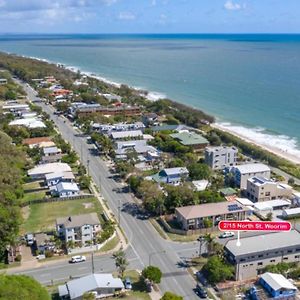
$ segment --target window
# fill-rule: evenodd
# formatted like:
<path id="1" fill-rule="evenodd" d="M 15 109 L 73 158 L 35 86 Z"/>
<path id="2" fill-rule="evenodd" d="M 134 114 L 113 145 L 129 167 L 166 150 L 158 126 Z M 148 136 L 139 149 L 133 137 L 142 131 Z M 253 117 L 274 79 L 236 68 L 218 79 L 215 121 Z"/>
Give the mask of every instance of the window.
<path id="1" fill-rule="evenodd" d="M 261 266 L 263 265 L 263 262 L 257 262 L 259 263 L 256 265 Z"/>
<path id="2" fill-rule="evenodd" d="M 269 261 L 272 263 L 274 263 L 276 261 L 273 259 Z"/>
<path id="3" fill-rule="evenodd" d="M 295 258 L 300 258 L 300 255 L 296 255 Z"/>
<path id="4" fill-rule="evenodd" d="M 288 257 L 283 257 L 283 260 L 288 260 Z"/>

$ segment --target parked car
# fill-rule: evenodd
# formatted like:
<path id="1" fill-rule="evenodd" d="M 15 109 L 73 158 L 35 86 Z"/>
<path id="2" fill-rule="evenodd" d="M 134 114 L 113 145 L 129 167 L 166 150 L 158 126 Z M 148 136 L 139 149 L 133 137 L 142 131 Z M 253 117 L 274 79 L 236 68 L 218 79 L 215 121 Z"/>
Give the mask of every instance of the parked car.
<path id="1" fill-rule="evenodd" d="M 25 235 L 25 238 L 28 246 L 30 246 L 34 244 L 34 238 L 33 234 L 29 233 Z"/>
<path id="2" fill-rule="evenodd" d="M 86 261 L 86 257 L 84 256 L 73 256 L 70 261 L 70 263 L 77 263 Z"/>
<path id="3" fill-rule="evenodd" d="M 206 299 L 208 295 L 207 294 L 206 290 L 198 284 L 197 285 L 195 291 L 195 292 L 200 298 L 205 299 Z"/>
<path id="4" fill-rule="evenodd" d="M 229 238 L 234 236 L 236 234 L 233 232 L 226 232 L 222 233 L 220 236 L 219 234 L 219 238 Z"/>
<path id="5" fill-rule="evenodd" d="M 207 280 L 204 275 L 203 275 L 201 271 L 199 271 L 195 273 L 196 277 L 201 284 L 206 287 L 210 284 L 208 282 Z"/>
<path id="6" fill-rule="evenodd" d="M 35 257 L 39 260 L 47 259 L 46 258 L 45 254 L 40 254 Z"/>
<path id="7" fill-rule="evenodd" d="M 125 289 L 130 290 L 132 289 L 132 286 L 130 278 L 126 278 L 124 282 Z"/>
<path id="8" fill-rule="evenodd" d="M 152 292 L 152 284 L 150 280 L 148 279 L 145 280 L 146 287 L 146 291 L 148 292 Z"/>

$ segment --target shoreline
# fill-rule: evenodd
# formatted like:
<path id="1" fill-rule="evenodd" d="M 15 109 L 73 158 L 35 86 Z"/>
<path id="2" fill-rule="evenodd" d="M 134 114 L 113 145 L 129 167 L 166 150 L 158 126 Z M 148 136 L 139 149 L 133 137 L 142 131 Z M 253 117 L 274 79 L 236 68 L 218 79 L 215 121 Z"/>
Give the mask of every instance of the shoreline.
<path id="1" fill-rule="evenodd" d="M 254 145 L 263 149 L 269 152 L 287 160 L 297 165 L 300 165 L 300 149 L 291 150 L 294 151 L 299 152 L 299 155 L 292 154 L 287 150 L 283 150 L 278 147 L 261 143 L 254 139 L 244 134 L 238 133 L 231 129 L 227 127 L 223 126 L 216 121 L 210 124 L 211 127 L 233 135 L 233 136 L 237 137 L 250 144 Z M 16 54 L 3 51 L 1 52 L 11 55 L 15 55 L 23 57 L 56 65 L 57 67 L 61 66 L 67 70 L 71 72 L 75 73 L 79 71 L 81 74 L 95 79 L 118 88 L 123 84 L 112 80 L 106 78 L 102 76 L 89 71 L 85 71 L 75 66 L 70 66 L 63 63 L 51 61 L 50 60 L 36 57 Z M 157 101 L 161 99 L 168 99 L 176 103 L 181 104 L 193 109 L 200 110 L 206 113 L 204 110 L 192 106 L 175 100 L 170 99 L 165 95 L 154 91 L 152 92 L 146 89 L 139 88 L 131 85 L 126 85 L 130 88 L 139 93 L 141 96 L 150 101 Z M 146 94 L 142 93 L 146 91 Z M 214 115 L 212 117 L 216 119 Z M 291 139 L 293 138 L 287 137 Z"/>
<path id="2" fill-rule="evenodd" d="M 210 126 L 224 132 L 226 132 L 234 136 L 239 138 L 248 143 L 254 145 L 263 149 L 269 152 L 287 160 L 299 166 L 300 162 L 300 157 L 297 156 L 284 151 L 279 149 L 275 147 L 264 145 L 244 135 L 236 133 L 236 132 L 227 128 L 226 129 L 222 126 L 221 125 L 216 123 L 212 123 Z"/>

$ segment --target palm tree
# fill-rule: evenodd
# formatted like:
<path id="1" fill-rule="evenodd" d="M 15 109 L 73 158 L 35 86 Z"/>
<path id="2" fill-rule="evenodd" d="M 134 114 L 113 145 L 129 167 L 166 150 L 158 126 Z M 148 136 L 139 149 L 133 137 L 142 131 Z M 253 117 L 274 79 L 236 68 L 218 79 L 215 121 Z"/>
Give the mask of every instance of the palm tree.
<path id="1" fill-rule="evenodd" d="M 128 262 L 126 258 L 125 252 L 121 250 L 119 250 L 114 254 L 115 256 L 115 264 L 117 268 L 119 271 L 121 277 L 123 277 L 125 271 L 129 263 Z"/>
<path id="2" fill-rule="evenodd" d="M 207 244 L 207 251 L 210 256 L 213 252 L 215 247 L 215 240 L 214 242 L 215 237 L 213 237 L 210 233 L 207 233 L 204 235 L 204 239 Z"/>

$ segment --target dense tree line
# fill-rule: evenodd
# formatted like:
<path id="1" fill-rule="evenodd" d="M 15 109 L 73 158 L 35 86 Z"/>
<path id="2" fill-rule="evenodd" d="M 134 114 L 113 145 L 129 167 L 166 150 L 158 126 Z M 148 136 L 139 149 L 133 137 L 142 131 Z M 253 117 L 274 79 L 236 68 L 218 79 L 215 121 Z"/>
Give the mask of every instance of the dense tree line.
<path id="1" fill-rule="evenodd" d="M 4 133 L 0 131 L 0 171 L 1 169 L 0 178 L 0 260 L 3 261 L 5 256 L 5 250 L 7 245 L 14 244 L 17 237 L 21 220 L 19 204 L 18 199 L 23 196 L 22 182 L 23 170 L 24 169 L 26 160 L 24 154 L 13 145 L 11 139 Z"/>

